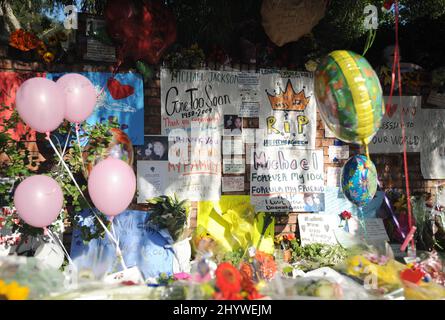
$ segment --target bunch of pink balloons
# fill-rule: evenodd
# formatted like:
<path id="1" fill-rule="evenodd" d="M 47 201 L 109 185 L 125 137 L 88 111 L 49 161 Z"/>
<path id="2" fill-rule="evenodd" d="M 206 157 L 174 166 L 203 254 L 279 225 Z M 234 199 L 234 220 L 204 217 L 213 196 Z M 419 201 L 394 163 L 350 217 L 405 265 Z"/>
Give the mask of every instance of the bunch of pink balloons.
<path id="1" fill-rule="evenodd" d="M 48 134 L 58 128 L 64 119 L 77 124 L 87 119 L 93 111 L 96 104 L 97 94 L 95 88 L 89 79 L 79 74 L 66 74 L 55 82 L 45 78 L 37 77 L 26 80 L 19 88 L 16 95 L 16 108 L 23 121 L 37 132 Z M 88 180 L 88 188 L 91 199 L 97 208 L 109 217 L 113 217 L 124 211 L 132 201 L 136 190 L 136 178 L 132 168 L 124 161 L 112 158 L 107 158 L 93 167 Z M 63 206 L 63 194 L 61 188 L 55 180 L 47 176 L 37 175 L 28 178 L 21 182 L 14 193 L 14 204 L 20 217 L 31 226 L 44 228 L 51 224 L 59 215 Z"/>
<path id="2" fill-rule="evenodd" d="M 28 79 L 19 88 L 16 95 L 16 108 L 20 116 L 25 123 L 38 132 L 43 133 L 51 132 L 58 128 L 64 119 L 74 123 L 79 123 L 87 119 L 93 111 L 96 104 L 97 96 L 96 90 L 90 80 L 82 75 L 73 73 L 64 75 L 55 82 L 46 78 L 38 77 Z"/>

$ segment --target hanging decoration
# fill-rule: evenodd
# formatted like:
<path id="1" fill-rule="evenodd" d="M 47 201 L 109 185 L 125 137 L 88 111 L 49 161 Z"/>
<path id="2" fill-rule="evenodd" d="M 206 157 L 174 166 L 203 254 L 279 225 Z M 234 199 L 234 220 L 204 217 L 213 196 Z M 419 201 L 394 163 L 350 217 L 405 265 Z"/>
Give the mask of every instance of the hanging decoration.
<path id="1" fill-rule="evenodd" d="M 129 59 L 135 61 L 141 60 L 149 64 L 157 64 L 168 47 L 176 41 L 176 23 L 173 15 L 161 1 L 144 1 L 141 3 L 134 1 L 129 1 L 109 0 L 106 5 L 105 12 L 108 33 L 112 39 L 120 44 L 119 52 L 121 60 Z"/>
<path id="2" fill-rule="evenodd" d="M 287 1 L 263 0 L 261 8 L 262 24 L 266 33 L 272 42 L 280 47 L 290 42 L 296 41 L 305 35 L 311 32 L 314 26 L 324 17 L 328 1 L 324 0 L 293 0 Z"/>
<path id="3" fill-rule="evenodd" d="M 346 142 L 367 145 L 378 130 L 380 126 L 385 109 L 380 82 L 375 72 L 365 58 L 351 51 L 340 50 L 332 52 L 320 62 L 315 73 L 315 93 L 321 117 L 329 129 L 337 138 Z"/>
<path id="4" fill-rule="evenodd" d="M 375 166 L 370 159 L 363 155 L 357 155 L 350 158 L 345 164 L 342 170 L 341 177 L 341 184 L 343 192 L 347 199 L 359 207 L 365 207 L 373 198 L 377 190 L 377 174 Z"/>

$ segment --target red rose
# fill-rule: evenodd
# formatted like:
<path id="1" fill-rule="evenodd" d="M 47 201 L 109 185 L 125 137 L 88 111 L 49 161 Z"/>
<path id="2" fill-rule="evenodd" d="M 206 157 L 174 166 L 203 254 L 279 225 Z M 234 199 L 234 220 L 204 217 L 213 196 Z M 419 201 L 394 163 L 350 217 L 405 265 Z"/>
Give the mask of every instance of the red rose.
<path id="1" fill-rule="evenodd" d="M 352 214 L 348 211 L 344 210 L 346 211 L 343 211 L 340 215 L 341 219 L 344 220 L 349 220 L 352 216 Z"/>

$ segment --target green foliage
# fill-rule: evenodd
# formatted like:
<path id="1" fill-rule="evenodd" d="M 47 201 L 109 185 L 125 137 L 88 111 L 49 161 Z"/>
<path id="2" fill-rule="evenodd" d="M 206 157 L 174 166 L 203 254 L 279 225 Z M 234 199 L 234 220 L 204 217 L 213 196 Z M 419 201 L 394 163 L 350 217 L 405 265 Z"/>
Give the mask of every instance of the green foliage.
<path id="1" fill-rule="evenodd" d="M 31 155 L 27 147 L 27 138 L 25 133 L 19 140 L 12 139 L 8 131 L 15 130 L 18 124 L 22 123 L 16 111 L 10 106 L 1 105 L 0 112 L 12 111 L 11 117 L 0 129 L 0 154 L 5 157 L 5 161 L 0 162 L 0 187 L 0 206 L 13 207 L 13 189 L 25 178 L 34 174 L 45 174 L 55 179 L 61 187 L 64 194 L 64 210 L 58 218 L 58 222 L 49 227 L 54 231 L 59 231 L 63 220 L 68 219 L 73 225 L 81 228 L 81 232 L 85 241 L 104 236 L 104 231 L 97 219 L 93 219 L 93 227 L 79 225 L 79 219 L 76 214 L 89 206 L 75 185 L 68 173 L 55 154 L 45 161 L 45 166 L 50 168 L 49 173 L 39 168 L 35 172 L 36 160 L 35 156 Z M 111 142 L 112 136 L 109 130 L 119 126 L 115 119 L 108 122 L 91 125 L 84 124 L 82 138 L 89 137 L 88 157 L 105 153 L 107 145 Z M 82 176 L 83 160 L 79 144 L 75 143 L 68 148 L 64 158 L 84 194 L 86 190 L 86 182 Z M 42 234 L 42 229 L 31 227 L 22 221 L 15 215 L 10 215 L 5 226 L 21 233 L 25 239 L 29 236 L 34 236 Z M 56 131 L 63 136 L 73 129 L 70 124 L 66 122 Z M 105 217 L 100 213 L 101 221 L 106 221 Z M 61 150 L 64 146 L 59 146 Z"/>
<path id="2" fill-rule="evenodd" d="M 245 252 L 245 250 L 241 248 L 238 249 L 234 250 L 235 251 L 228 252 L 223 256 L 222 261 L 223 262 L 229 262 L 233 265 L 238 267 L 243 260 Z"/>
<path id="3" fill-rule="evenodd" d="M 311 244 L 304 246 L 300 246 L 297 241 L 292 241 L 292 259 L 296 267 L 304 271 L 308 271 L 316 269 L 322 267 L 331 267 L 336 265 L 343 261 L 348 255 L 348 251 L 346 249 L 339 245 Z"/>
<path id="4" fill-rule="evenodd" d="M 174 197 L 168 196 L 162 196 L 153 198 L 146 201 L 153 206 L 147 221 L 161 229 L 167 229 L 175 242 L 181 239 L 187 225 L 187 220 L 189 209 L 189 204 L 187 200 L 179 201 L 175 193 Z"/>

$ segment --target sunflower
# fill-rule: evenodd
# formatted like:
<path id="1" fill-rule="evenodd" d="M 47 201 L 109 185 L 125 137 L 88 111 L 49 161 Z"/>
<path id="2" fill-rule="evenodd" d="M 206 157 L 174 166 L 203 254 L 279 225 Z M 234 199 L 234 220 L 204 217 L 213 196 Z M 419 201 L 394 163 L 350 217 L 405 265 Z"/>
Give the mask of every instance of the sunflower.
<path id="1" fill-rule="evenodd" d="M 2 280 L 0 280 L 0 301 L 1 299 L 12 300 L 26 300 L 29 294 L 29 288 L 27 287 L 21 287 L 18 283 L 14 281 L 9 284 L 7 284 Z"/>
<path id="2" fill-rule="evenodd" d="M 242 278 L 240 273 L 232 264 L 228 262 L 224 262 L 219 265 L 218 266 L 215 272 L 216 278 L 216 285 L 224 296 L 229 296 L 234 295 L 239 293 L 241 289 L 241 278 Z"/>
<path id="3" fill-rule="evenodd" d="M 39 41 L 36 48 L 37 52 L 40 56 L 43 56 L 47 51 L 47 47 L 43 41 Z"/>

